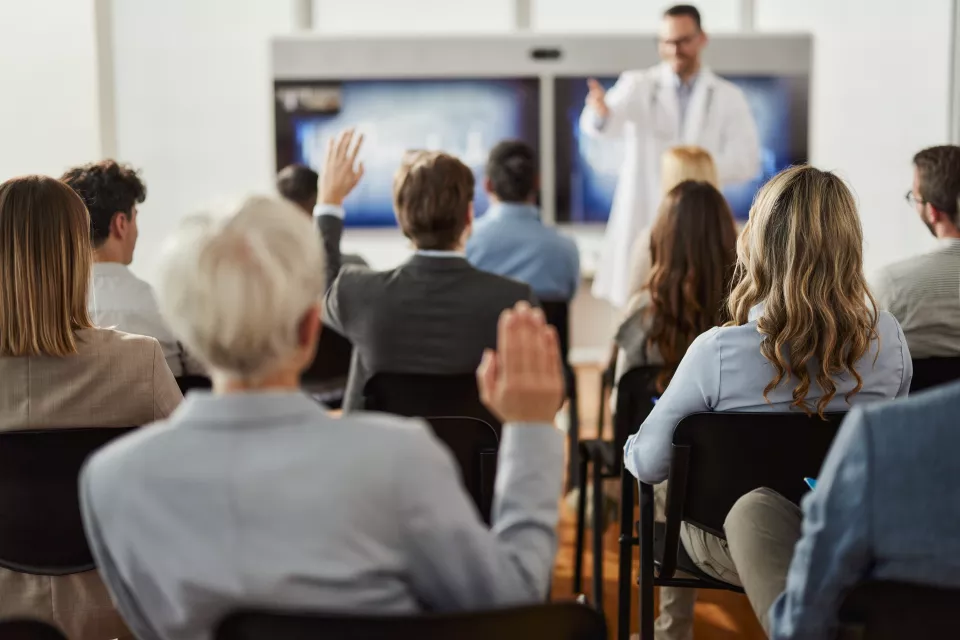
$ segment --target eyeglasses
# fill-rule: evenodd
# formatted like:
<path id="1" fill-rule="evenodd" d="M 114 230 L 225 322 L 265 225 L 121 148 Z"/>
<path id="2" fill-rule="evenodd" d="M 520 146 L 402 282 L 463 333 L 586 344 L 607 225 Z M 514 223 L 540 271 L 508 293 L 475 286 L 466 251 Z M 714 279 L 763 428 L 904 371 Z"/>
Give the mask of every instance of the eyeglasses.
<path id="1" fill-rule="evenodd" d="M 674 46 L 678 48 L 684 48 L 691 44 L 699 37 L 700 33 L 695 33 L 675 39 L 660 39 L 659 41 L 662 46 Z"/>
<path id="2" fill-rule="evenodd" d="M 905 195 L 905 199 L 908 204 L 913 207 L 917 205 L 923 205 L 927 204 L 927 201 L 923 200 L 922 197 L 918 197 L 911 189 Z"/>

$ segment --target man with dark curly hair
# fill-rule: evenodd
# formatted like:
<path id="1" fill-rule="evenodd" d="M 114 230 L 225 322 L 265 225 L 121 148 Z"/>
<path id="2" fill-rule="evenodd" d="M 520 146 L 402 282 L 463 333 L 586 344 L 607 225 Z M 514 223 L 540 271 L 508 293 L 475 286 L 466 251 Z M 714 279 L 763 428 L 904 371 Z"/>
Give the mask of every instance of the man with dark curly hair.
<path id="1" fill-rule="evenodd" d="M 88 303 L 91 318 L 97 326 L 114 328 L 127 333 L 150 336 L 159 341 L 168 365 L 175 376 L 191 373 L 203 373 L 202 365 L 186 355 L 159 312 L 152 286 L 135 276 L 129 268 L 138 238 L 137 205 L 143 203 L 146 197 L 146 188 L 137 171 L 130 166 L 109 159 L 72 168 L 60 178 L 82 197 L 90 214 L 92 243 L 94 248 L 93 282 Z"/>

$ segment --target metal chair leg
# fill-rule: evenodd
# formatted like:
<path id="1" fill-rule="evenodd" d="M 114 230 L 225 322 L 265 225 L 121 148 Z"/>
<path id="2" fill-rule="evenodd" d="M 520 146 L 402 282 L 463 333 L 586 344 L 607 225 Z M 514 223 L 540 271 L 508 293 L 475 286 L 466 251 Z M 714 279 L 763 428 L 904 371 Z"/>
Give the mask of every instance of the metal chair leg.
<path id="1" fill-rule="evenodd" d="M 574 554 L 575 554 L 574 563 L 573 590 L 574 594 L 580 594 L 582 590 L 582 584 L 585 526 L 587 487 L 587 457 L 584 452 L 578 450 L 573 453 L 579 456 L 579 492 L 577 510 L 577 523 Z"/>
<path id="2" fill-rule="evenodd" d="M 594 460 L 593 465 L 592 481 L 593 489 L 593 519 L 592 523 L 593 570 L 593 584 L 592 595 L 595 601 L 595 606 L 599 612 L 603 613 L 603 536 L 604 528 L 603 489 L 602 464 L 600 460 Z"/>
<path id="3" fill-rule="evenodd" d="M 568 397 L 568 410 L 569 414 L 568 425 L 568 447 L 569 455 L 567 475 L 567 492 L 579 484 L 579 479 L 577 453 L 579 450 L 579 412 L 578 397 L 576 385 L 576 377 L 575 373 L 571 372 L 570 377 L 570 383 Z"/>
<path id="4" fill-rule="evenodd" d="M 653 530 L 654 526 L 654 505 L 653 486 L 640 483 L 640 528 L 639 535 L 640 557 L 639 617 L 640 627 L 640 640 L 654 640 L 654 623 L 656 615 L 653 604 L 655 571 L 654 560 Z"/>
<path id="5" fill-rule="evenodd" d="M 621 472 L 621 492 L 619 510 L 620 520 L 618 593 L 617 602 L 617 619 L 618 623 L 617 640 L 629 640 L 630 629 L 632 566 L 633 548 L 636 543 L 636 539 L 633 535 L 632 528 L 634 505 L 633 478 L 625 471 Z"/>

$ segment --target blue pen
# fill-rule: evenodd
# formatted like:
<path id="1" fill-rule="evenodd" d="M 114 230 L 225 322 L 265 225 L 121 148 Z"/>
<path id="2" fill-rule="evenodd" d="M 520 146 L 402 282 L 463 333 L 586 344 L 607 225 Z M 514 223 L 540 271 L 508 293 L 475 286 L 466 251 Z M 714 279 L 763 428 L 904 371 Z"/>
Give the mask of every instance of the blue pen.
<path id="1" fill-rule="evenodd" d="M 814 488 L 815 490 L 817 482 L 816 479 L 808 477 L 804 477 L 804 481 L 812 491 Z"/>

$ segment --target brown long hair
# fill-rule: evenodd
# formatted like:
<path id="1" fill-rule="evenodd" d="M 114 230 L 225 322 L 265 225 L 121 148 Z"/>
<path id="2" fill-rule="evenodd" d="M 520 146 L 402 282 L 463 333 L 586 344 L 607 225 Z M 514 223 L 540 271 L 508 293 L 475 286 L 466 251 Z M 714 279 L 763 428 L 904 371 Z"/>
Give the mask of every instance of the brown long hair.
<path id="1" fill-rule="evenodd" d="M 652 299 L 644 317 L 652 323 L 647 339 L 647 348 L 657 347 L 665 364 L 657 380 L 658 389 L 662 393 L 673 376 L 686 350 L 697 336 L 727 319 L 724 301 L 729 289 L 736 256 L 736 229 L 730 209 L 724 198 L 716 188 L 706 182 L 684 181 L 671 189 L 662 202 L 651 233 L 651 249 L 652 269 L 645 286 Z"/>
<path id="2" fill-rule="evenodd" d="M 66 356 L 77 352 L 75 330 L 93 327 L 87 309 L 87 298 L 91 273 L 90 217 L 80 197 L 66 184 L 46 176 L 26 176 L 11 179 L 0 185 L 0 356 L 28 356 L 35 355 Z"/>
<path id="3" fill-rule="evenodd" d="M 811 384 L 808 366 L 812 365 L 823 395 L 815 408 L 821 418 L 836 392 L 835 377 L 847 373 L 856 380 L 856 387 L 846 395 L 847 401 L 862 389 L 862 378 L 854 367 L 875 339 L 880 340 L 877 332 L 878 310 L 867 285 L 862 263 L 862 230 L 853 195 L 838 176 L 809 166 L 794 166 L 779 173 L 759 190 L 739 242 L 736 283 L 728 302 L 732 325 L 747 324 L 751 308 L 763 302 L 764 308 L 757 326 L 762 336 L 761 353 L 775 368 L 775 375 L 764 390 L 764 397 L 784 382 L 796 378 L 792 405 L 812 415 L 806 399 Z"/>

